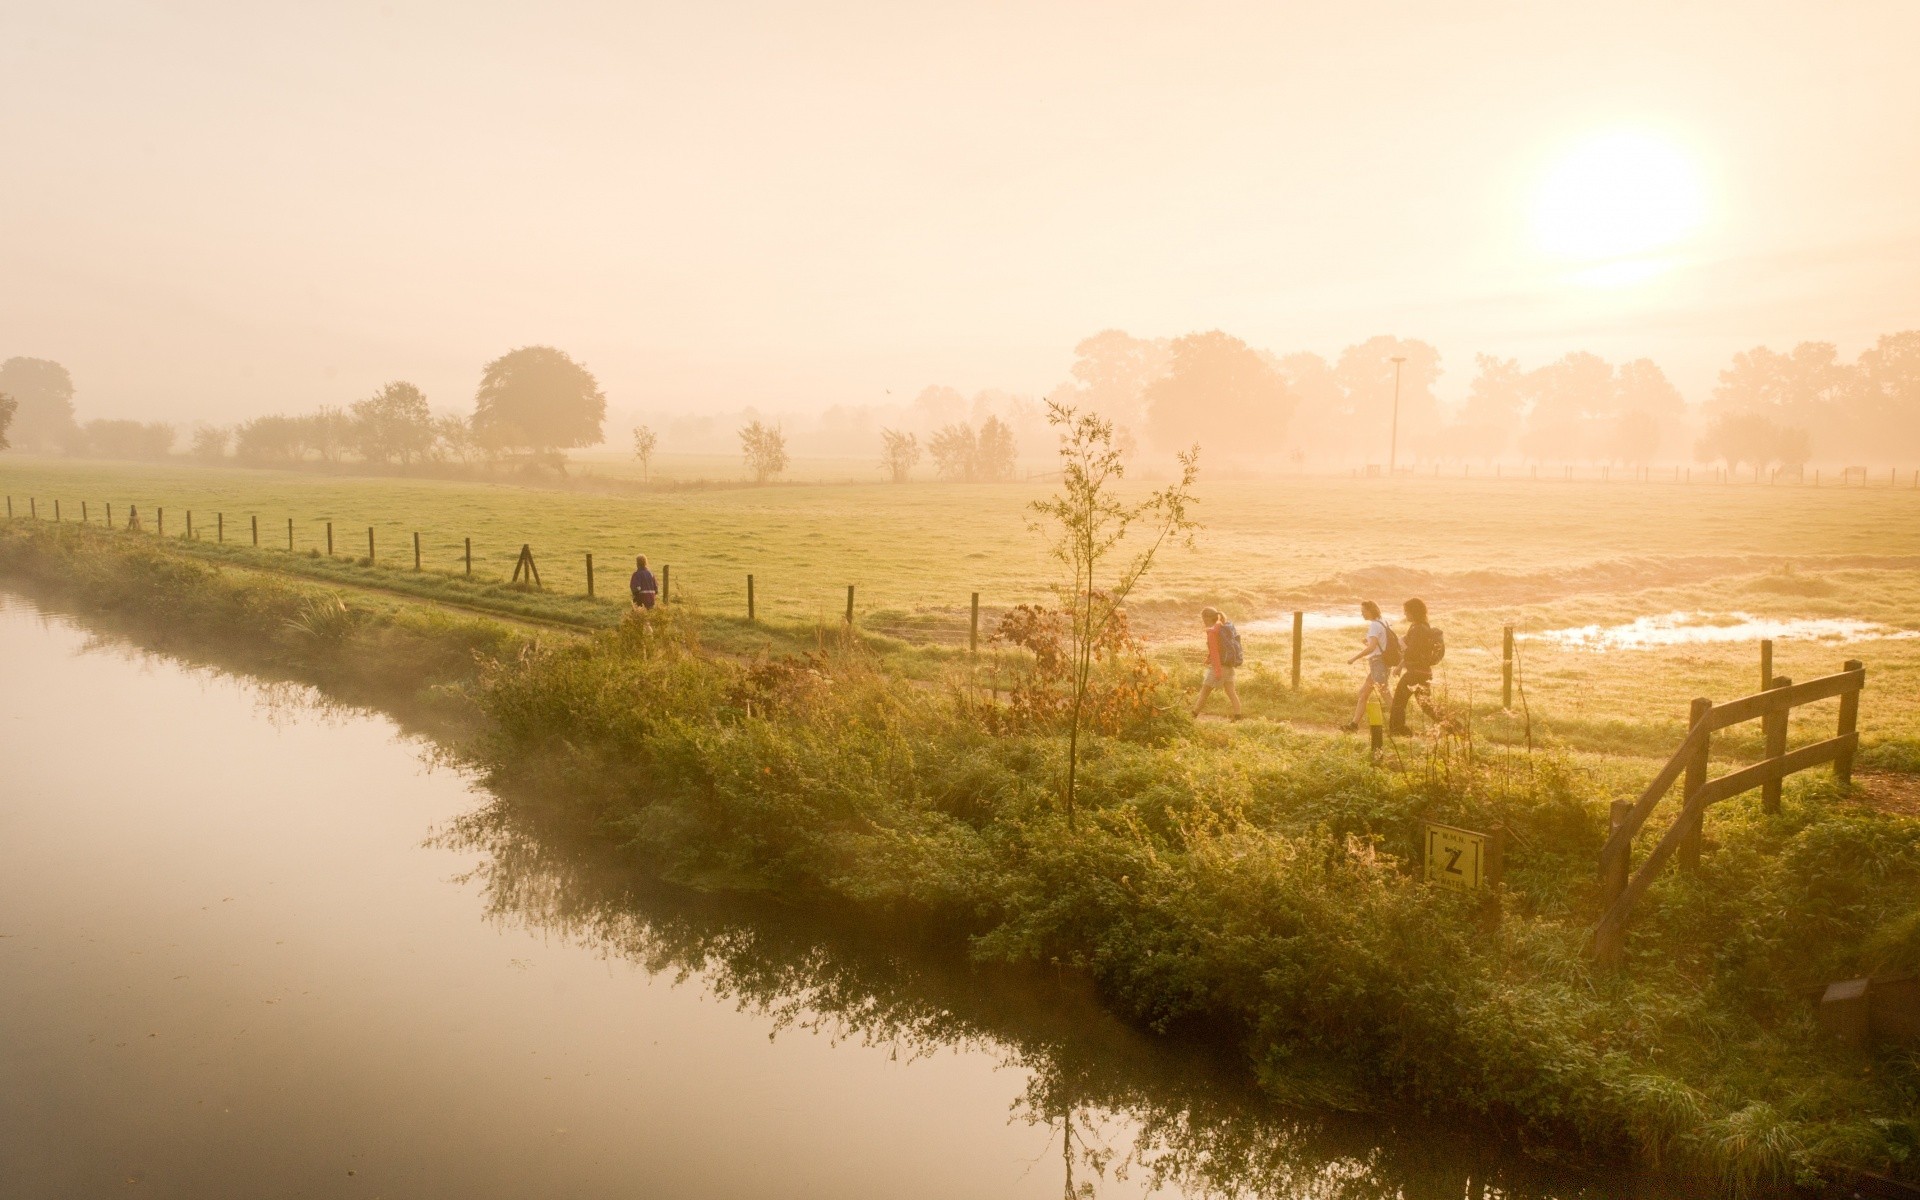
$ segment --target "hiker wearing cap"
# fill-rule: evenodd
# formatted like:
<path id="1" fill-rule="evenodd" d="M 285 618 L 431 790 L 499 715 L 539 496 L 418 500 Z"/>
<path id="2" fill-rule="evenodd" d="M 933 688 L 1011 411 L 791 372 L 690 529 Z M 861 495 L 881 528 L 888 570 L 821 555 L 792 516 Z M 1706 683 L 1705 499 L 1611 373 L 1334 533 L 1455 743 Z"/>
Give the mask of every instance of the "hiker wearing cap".
<path id="1" fill-rule="evenodd" d="M 654 576 L 648 568 L 646 556 L 642 555 L 636 557 L 636 569 L 630 579 L 630 591 L 635 608 L 650 610 L 655 607 L 658 593 L 658 587 Z"/>
<path id="2" fill-rule="evenodd" d="M 1243 713 L 1234 682 L 1234 670 L 1243 663 L 1244 657 L 1238 633 L 1222 612 L 1212 607 L 1202 608 L 1201 617 L 1206 633 L 1208 664 L 1194 712 L 1195 717 L 1199 716 L 1212 692 L 1217 687 L 1224 692 L 1231 706 L 1230 720 L 1242 720 Z"/>

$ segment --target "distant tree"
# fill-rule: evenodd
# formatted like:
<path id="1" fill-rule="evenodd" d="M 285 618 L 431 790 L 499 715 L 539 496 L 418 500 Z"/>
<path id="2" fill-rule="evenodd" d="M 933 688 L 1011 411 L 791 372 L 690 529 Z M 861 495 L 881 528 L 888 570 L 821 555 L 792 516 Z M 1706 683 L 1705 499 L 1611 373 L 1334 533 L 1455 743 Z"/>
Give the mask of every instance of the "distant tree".
<path id="1" fill-rule="evenodd" d="M 753 474 L 757 484 L 765 484 L 784 472 L 789 463 L 784 433 L 777 425 L 769 426 L 756 419 L 738 431 L 741 446 L 746 464 Z"/>
<path id="2" fill-rule="evenodd" d="M 1853 445 L 1876 447 L 1878 459 L 1911 462 L 1920 455 L 1920 330 L 1883 335 L 1860 357 L 1853 385 L 1848 396 L 1846 423 Z"/>
<path id="3" fill-rule="evenodd" d="M 972 478 L 981 481 L 1003 481 L 1013 478 L 1017 460 L 1017 450 L 1012 429 L 996 417 L 989 416 L 981 425 L 975 437 Z"/>
<path id="4" fill-rule="evenodd" d="M 353 446 L 355 433 L 353 419 L 338 406 L 323 406 L 314 413 L 299 419 L 301 431 L 300 438 L 305 447 L 314 451 L 326 464 L 338 463 L 346 452 Z"/>
<path id="5" fill-rule="evenodd" d="M 190 453 L 197 460 L 212 463 L 223 462 L 233 438 L 232 431 L 224 427 L 203 424 L 197 426 L 192 436 Z"/>
<path id="6" fill-rule="evenodd" d="M 96 457 L 142 461 L 163 460 L 169 455 L 176 437 L 175 426 L 162 423 L 145 423 L 124 419 L 101 419 L 87 422 L 82 428 L 85 450 Z"/>
<path id="7" fill-rule="evenodd" d="M 526 450 L 553 455 L 564 449 L 591 445 L 601 441 L 606 405 L 605 397 L 592 374 L 562 351 L 544 345 L 513 350 L 488 364 L 477 392 L 472 428 L 482 446 L 496 450 Z"/>
<path id="8" fill-rule="evenodd" d="M 253 465 L 270 465 L 290 463 L 302 457 L 306 449 L 304 441 L 305 431 L 303 419 L 279 415 L 255 418 L 240 424 L 235 431 L 235 456 L 239 461 Z"/>
<path id="9" fill-rule="evenodd" d="M 1290 440 L 1297 451 L 1310 450 L 1317 454 L 1343 454 L 1355 441 L 1353 422 L 1347 411 L 1346 392 L 1332 366 L 1319 355 L 1308 351 L 1271 357 L 1270 363 L 1279 373 L 1297 402 L 1289 424 Z"/>
<path id="10" fill-rule="evenodd" d="M 1181 480 L 1136 501 L 1122 500 L 1120 492 L 1126 468 L 1113 442 L 1113 423 L 1097 415 L 1050 403 L 1049 419 L 1060 432 L 1061 485 L 1054 497 L 1033 503 L 1033 530 L 1050 538 L 1052 555 L 1068 574 L 1058 589 L 1069 615 L 1069 685 L 1071 697 L 1067 772 L 1063 806 L 1069 829 L 1074 825 L 1078 750 L 1096 654 L 1116 623 L 1124 620 L 1124 605 L 1133 589 L 1152 567 L 1158 552 L 1170 540 L 1189 540 L 1199 524 L 1188 515 L 1198 468 L 1199 446 L 1180 452 Z M 1140 541 L 1125 543 L 1136 527 L 1143 527 Z"/>
<path id="11" fill-rule="evenodd" d="M 73 400 L 75 389 L 66 368 L 55 361 L 15 356 L 0 364 L 0 392 L 12 396 L 17 406 L 9 439 L 23 449 L 42 450 L 58 447 L 75 428 Z"/>
<path id="12" fill-rule="evenodd" d="M 935 385 L 923 389 L 914 400 L 913 407 L 918 417 L 930 428 L 965 420 L 968 414 L 968 406 L 964 396 L 953 388 Z"/>
<path id="13" fill-rule="evenodd" d="M 1522 385 L 1531 405 L 1521 446 L 1528 457 L 1535 460 L 1564 459 L 1594 460 L 1604 455 L 1604 441 L 1595 438 L 1595 428 L 1614 416 L 1616 395 L 1614 368 L 1606 360 L 1587 352 L 1574 352 L 1526 374 Z"/>
<path id="14" fill-rule="evenodd" d="M 882 467 L 888 471 L 891 482 L 904 483 L 908 481 L 912 469 L 922 459 L 922 450 L 914 434 L 891 429 L 882 429 L 881 434 L 883 446 Z"/>
<path id="15" fill-rule="evenodd" d="M 1145 393 L 1150 433 L 1163 448 L 1184 445 L 1206 434 L 1226 441 L 1240 452 L 1255 454 L 1277 454 L 1283 449 L 1287 425 L 1296 401 L 1279 372 L 1244 342 L 1217 330 L 1178 338 L 1171 343 L 1171 363 L 1167 372 L 1148 386 Z"/>
<path id="16" fill-rule="evenodd" d="M 643 483 L 650 482 L 650 463 L 657 446 L 657 435 L 649 426 L 642 425 L 635 428 L 632 433 L 634 452 L 643 469 Z"/>
<path id="17" fill-rule="evenodd" d="M 972 481 L 977 459 L 975 433 L 971 427 L 963 423 L 954 423 L 937 430 L 930 439 L 928 448 L 934 462 L 936 473 L 942 478 L 966 481 Z"/>
<path id="18" fill-rule="evenodd" d="M 1653 458 L 1660 447 L 1662 432 L 1658 419 L 1644 409 L 1621 412 L 1611 421 L 1607 448 L 1609 461 L 1634 464 L 1645 464 Z"/>
<path id="19" fill-rule="evenodd" d="M 1476 356 L 1476 372 L 1451 439 L 1454 448 L 1461 457 L 1491 461 L 1504 453 L 1520 426 L 1527 399 L 1524 386 L 1524 374 L 1517 360 L 1482 354 Z"/>
<path id="20" fill-rule="evenodd" d="M 17 403 L 12 396 L 5 393 L 0 393 L 0 451 L 9 448 L 7 433 L 17 407 Z"/>
<path id="21" fill-rule="evenodd" d="M 432 423 L 434 438 L 432 455 L 436 460 L 472 464 L 483 460 L 487 453 L 474 436 L 470 419 L 454 413 L 434 417 Z"/>
<path id="22" fill-rule="evenodd" d="M 1116 430 L 1143 428 L 1146 422 L 1145 390 L 1170 370 L 1172 359 L 1171 345 L 1166 339 L 1148 340 L 1134 337 L 1122 331 L 1109 329 L 1082 340 L 1074 348 L 1075 360 L 1071 368 L 1075 404 L 1083 411 L 1096 413 L 1115 423 Z"/>
<path id="23" fill-rule="evenodd" d="M 1775 465 L 1793 468 L 1802 467 L 1809 458 L 1810 440 L 1806 430 L 1795 427 L 1784 427 L 1758 412 L 1723 413 L 1714 418 L 1696 444 L 1696 457 L 1702 462 L 1722 461 L 1731 469 L 1747 466 L 1761 470 Z"/>
<path id="24" fill-rule="evenodd" d="M 362 457 L 372 462 L 408 464 L 424 458 L 431 452 L 435 438 L 433 419 L 425 394 L 415 385 L 404 381 L 394 381 L 387 384 L 372 396 L 351 405 L 351 442 Z"/>

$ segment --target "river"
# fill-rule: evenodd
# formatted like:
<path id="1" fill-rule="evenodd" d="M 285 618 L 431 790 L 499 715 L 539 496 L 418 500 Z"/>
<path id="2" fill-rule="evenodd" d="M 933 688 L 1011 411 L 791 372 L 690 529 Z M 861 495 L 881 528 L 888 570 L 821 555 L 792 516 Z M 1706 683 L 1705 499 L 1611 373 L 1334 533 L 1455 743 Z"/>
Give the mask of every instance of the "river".
<path id="1" fill-rule="evenodd" d="M 535 808 L 491 796 L 384 715 L 329 704 L 318 692 L 161 655 L 0 593 L 0 1197 L 337 1197 L 1023 1197 L 1027 1196 L 1606 1197 L 1652 1193 L 1554 1173 L 1436 1128 L 1397 1129 L 1384 1119 L 1280 1112 L 1206 1051 L 1145 1038 L 1110 1019 L 1071 981 L 978 968 L 797 914 L 650 887 L 606 849 L 570 836 Z"/>

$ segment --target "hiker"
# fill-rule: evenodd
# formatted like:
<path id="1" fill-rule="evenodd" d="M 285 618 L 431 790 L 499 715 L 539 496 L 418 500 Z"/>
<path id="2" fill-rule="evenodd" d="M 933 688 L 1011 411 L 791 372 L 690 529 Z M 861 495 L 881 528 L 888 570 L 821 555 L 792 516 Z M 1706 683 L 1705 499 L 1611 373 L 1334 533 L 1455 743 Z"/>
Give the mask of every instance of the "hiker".
<path id="1" fill-rule="evenodd" d="M 1369 599 L 1360 605 L 1363 618 L 1367 621 L 1365 641 L 1361 650 L 1349 659 L 1349 665 L 1366 658 L 1368 665 L 1368 674 L 1357 694 L 1353 719 L 1341 728 L 1346 732 L 1357 732 L 1363 722 L 1367 721 L 1368 697 L 1377 694 L 1383 707 L 1388 701 L 1389 671 L 1399 660 L 1399 645 L 1397 637 L 1383 620 L 1380 607 Z"/>
<path id="2" fill-rule="evenodd" d="M 1444 634 L 1430 625 L 1426 603 L 1417 597 L 1404 601 L 1403 611 L 1408 623 L 1404 644 L 1402 671 L 1392 699 L 1388 732 L 1395 736 L 1407 736 L 1412 732 L 1407 724 L 1407 709 L 1410 696 L 1416 699 L 1431 721 L 1438 718 L 1428 699 L 1428 688 L 1432 680 L 1432 668 L 1445 656 Z"/>
<path id="3" fill-rule="evenodd" d="M 1208 664 L 1194 712 L 1195 717 L 1199 716 L 1213 690 L 1217 687 L 1223 691 L 1231 705 L 1231 721 L 1242 720 L 1242 708 L 1234 683 L 1234 670 L 1245 661 L 1240 639 L 1236 629 L 1223 613 L 1212 607 L 1204 607 L 1200 614 L 1206 633 Z"/>
<path id="4" fill-rule="evenodd" d="M 654 576 L 648 568 L 646 556 L 642 555 L 636 557 L 636 569 L 630 579 L 630 591 L 635 608 L 649 610 L 654 609 L 658 593 L 658 587 Z"/>

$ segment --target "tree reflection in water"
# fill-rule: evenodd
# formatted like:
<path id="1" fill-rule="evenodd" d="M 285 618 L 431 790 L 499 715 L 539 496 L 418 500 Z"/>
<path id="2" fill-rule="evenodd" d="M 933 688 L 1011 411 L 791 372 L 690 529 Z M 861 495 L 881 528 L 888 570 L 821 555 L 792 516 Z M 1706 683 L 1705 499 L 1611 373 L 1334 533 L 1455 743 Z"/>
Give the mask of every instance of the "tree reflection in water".
<path id="1" fill-rule="evenodd" d="M 1009 1118 L 1050 1127 L 1059 1140 L 1065 1197 L 1084 1200 L 1109 1179 L 1190 1197 L 1281 1197 L 1328 1200 L 1626 1197 L 1644 1194 L 1640 1187 L 1550 1171 L 1459 1130 L 1399 1129 L 1389 1120 L 1281 1108 L 1253 1089 L 1242 1072 L 1209 1049 L 1148 1038 L 1118 1023 L 1070 980 L 970 964 L 958 952 L 768 905 L 659 887 L 604 844 L 571 831 L 536 803 L 497 799 L 436 833 L 433 845 L 482 854 L 482 861 L 465 879 L 480 885 L 490 920 L 558 937 L 704 990 L 787 1029 L 883 1047 L 908 1060 L 949 1048 L 984 1052 L 1027 1077 Z"/>

